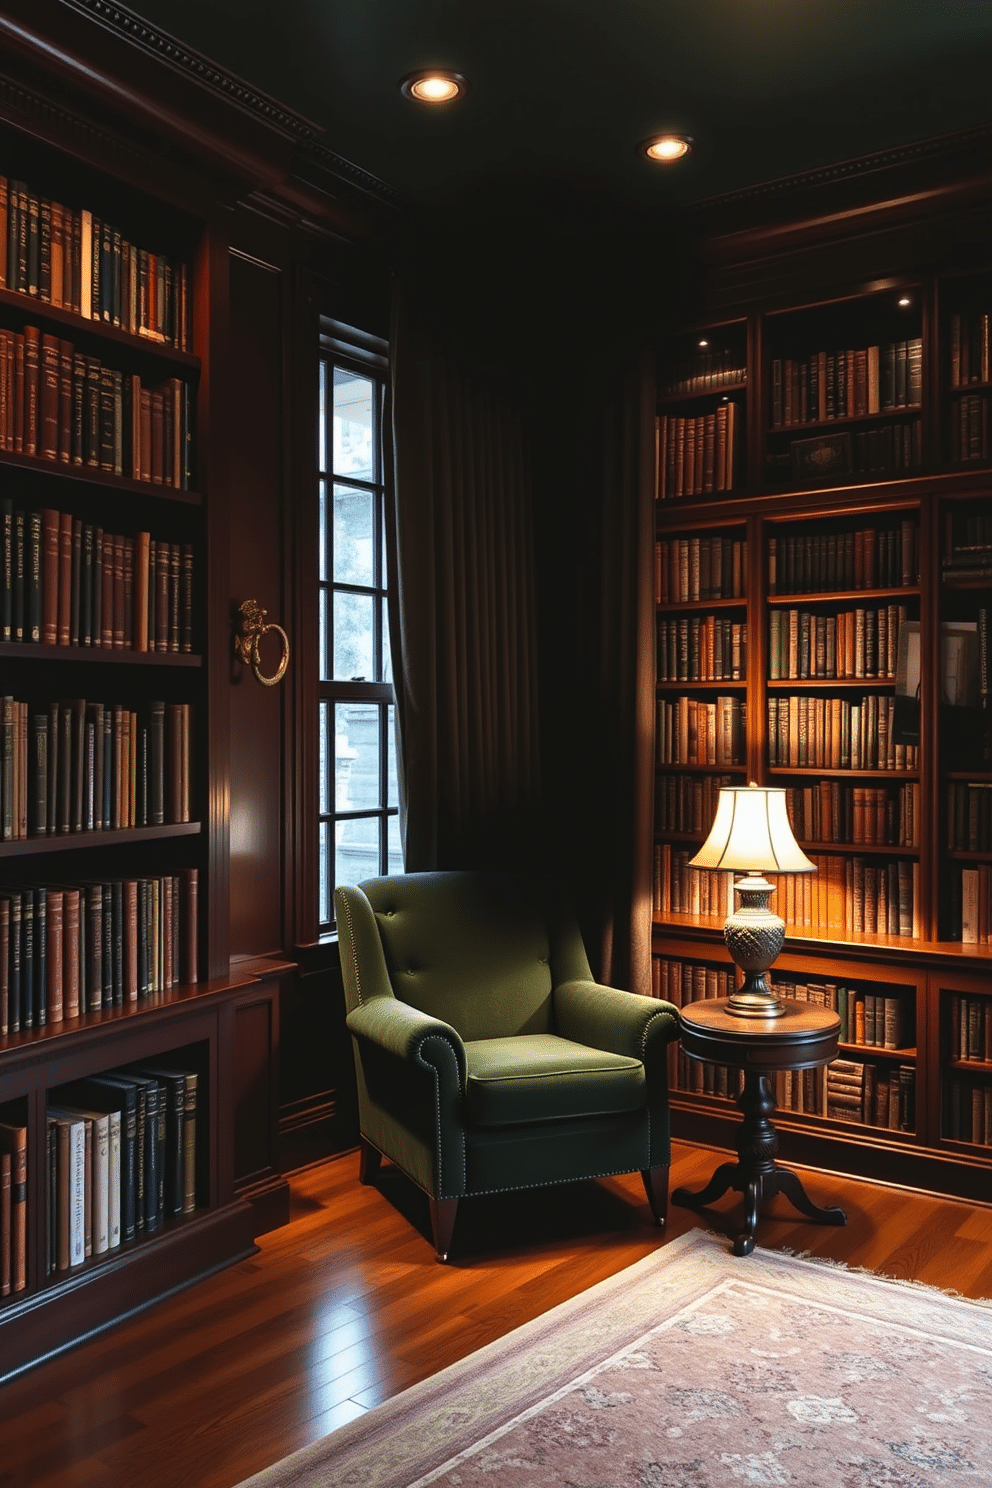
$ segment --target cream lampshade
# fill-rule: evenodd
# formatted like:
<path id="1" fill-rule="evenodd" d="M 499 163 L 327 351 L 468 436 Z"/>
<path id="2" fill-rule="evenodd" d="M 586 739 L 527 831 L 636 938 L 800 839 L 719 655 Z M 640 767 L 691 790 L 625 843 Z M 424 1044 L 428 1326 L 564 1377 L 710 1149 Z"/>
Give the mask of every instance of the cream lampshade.
<path id="1" fill-rule="evenodd" d="M 785 936 L 785 921 L 770 911 L 767 904 L 775 887 L 762 876 L 765 872 L 794 873 L 815 871 L 815 866 L 798 847 L 789 822 L 784 789 L 760 787 L 753 783 L 745 787 L 720 788 L 715 820 L 704 844 L 690 862 L 693 867 L 740 872 L 746 875 L 733 885 L 739 901 L 725 922 L 724 939 L 733 960 L 745 977 L 728 1001 L 726 1010 L 741 1017 L 777 1017 L 785 1010 L 767 982 L 767 972 L 781 950 Z"/>

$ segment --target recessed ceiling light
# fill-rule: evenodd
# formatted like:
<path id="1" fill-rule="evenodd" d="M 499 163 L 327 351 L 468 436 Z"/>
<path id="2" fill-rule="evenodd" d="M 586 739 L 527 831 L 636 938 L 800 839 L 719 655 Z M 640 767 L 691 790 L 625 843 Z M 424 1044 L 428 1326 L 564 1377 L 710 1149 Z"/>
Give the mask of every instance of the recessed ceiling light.
<path id="1" fill-rule="evenodd" d="M 655 137 L 642 143 L 641 150 L 649 159 L 665 163 L 669 163 L 685 157 L 692 150 L 693 140 L 687 134 L 667 133 Z"/>
<path id="2" fill-rule="evenodd" d="M 424 69 L 406 76 L 401 82 L 401 90 L 406 97 L 428 104 L 441 104 L 450 102 L 463 96 L 467 89 L 467 81 L 460 73 L 443 69 Z"/>
<path id="3" fill-rule="evenodd" d="M 906 296 L 901 296 L 898 301 L 898 305 L 901 307 L 908 307 L 911 303 L 910 297 Z"/>

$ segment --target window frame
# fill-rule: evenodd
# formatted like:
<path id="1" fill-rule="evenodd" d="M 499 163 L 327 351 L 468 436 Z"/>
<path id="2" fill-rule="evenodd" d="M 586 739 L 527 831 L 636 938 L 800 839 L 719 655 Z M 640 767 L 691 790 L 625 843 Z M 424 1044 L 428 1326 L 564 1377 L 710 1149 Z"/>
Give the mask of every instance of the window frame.
<path id="1" fill-rule="evenodd" d="M 390 818 L 399 818 L 399 801 L 389 805 L 390 726 L 395 727 L 395 690 L 392 682 L 343 680 L 323 676 L 324 670 L 333 672 L 334 599 L 337 593 L 371 596 L 374 608 L 373 663 L 376 676 L 381 677 L 388 627 L 389 572 L 385 537 L 386 457 L 383 423 L 387 403 L 389 369 L 386 343 L 379 338 L 323 316 L 319 323 L 317 398 L 317 538 L 326 543 L 326 578 L 317 567 L 317 758 L 320 771 L 320 740 L 325 707 L 329 710 L 328 739 L 336 738 L 335 715 L 338 704 L 359 701 L 376 707 L 378 714 L 379 805 L 342 809 L 337 804 L 335 760 L 325 761 L 326 781 L 319 780 L 316 803 L 317 896 L 316 911 L 318 936 L 322 939 L 337 935 L 332 896 L 336 881 L 337 825 L 343 821 L 372 820 L 379 822 L 379 873 L 388 873 Z M 372 407 L 375 462 L 372 481 L 334 471 L 333 396 L 335 367 L 375 382 L 377 388 Z M 371 494 L 373 530 L 377 531 L 371 586 L 334 580 L 334 487 L 343 485 Z M 320 533 L 321 489 L 324 493 L 324 534 Z M 321 605 L 325 605 L 326 627 L 321 624 Z M 324 415 L 323 441 L 321 437 L 321 411 Z M 325 390 L 322 411 L 321 382 Z"/>

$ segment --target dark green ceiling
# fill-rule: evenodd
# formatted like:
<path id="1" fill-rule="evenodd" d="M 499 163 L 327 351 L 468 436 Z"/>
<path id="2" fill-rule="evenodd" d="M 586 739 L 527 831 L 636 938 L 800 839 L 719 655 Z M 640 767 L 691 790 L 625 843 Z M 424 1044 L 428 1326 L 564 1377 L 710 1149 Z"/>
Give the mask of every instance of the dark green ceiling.
<path id="1" fill-rule="evenodd" d="M 134 0 L 136 12 L 316 122 L 329 148 L 418 201 L 511 200 L 522 189 L 639 209 L 722 193 L 843 159 L 992 121 L 992 3 L 988 0 L 281 0 Z M 472 82 L 468 98 L 448 109 L 429 111 L 405 101 L 397 86 L 403 74 L 430 63 L 455 67 Z M 649 165 L 635 152 L 639 140 L 665 126 L 686 130 L 699 141 L 692 159 L 668 170 Z"/>

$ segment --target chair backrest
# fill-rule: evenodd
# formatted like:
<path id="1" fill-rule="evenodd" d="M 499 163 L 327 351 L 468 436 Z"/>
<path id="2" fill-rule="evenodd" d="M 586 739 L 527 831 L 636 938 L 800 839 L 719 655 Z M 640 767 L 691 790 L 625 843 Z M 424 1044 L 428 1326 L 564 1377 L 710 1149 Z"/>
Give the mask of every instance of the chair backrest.
<path id="1" fill-rule="evenodd" d="M 552 985 L 565 975 L 590 976 L 578 931 L 549 882 L 534 876 L 472 872 L 434 872 L 377 878 L 360 884 L 374 912 L 395 997 L 449 1023 L 467 1040 L 553 1031 Z"/>

